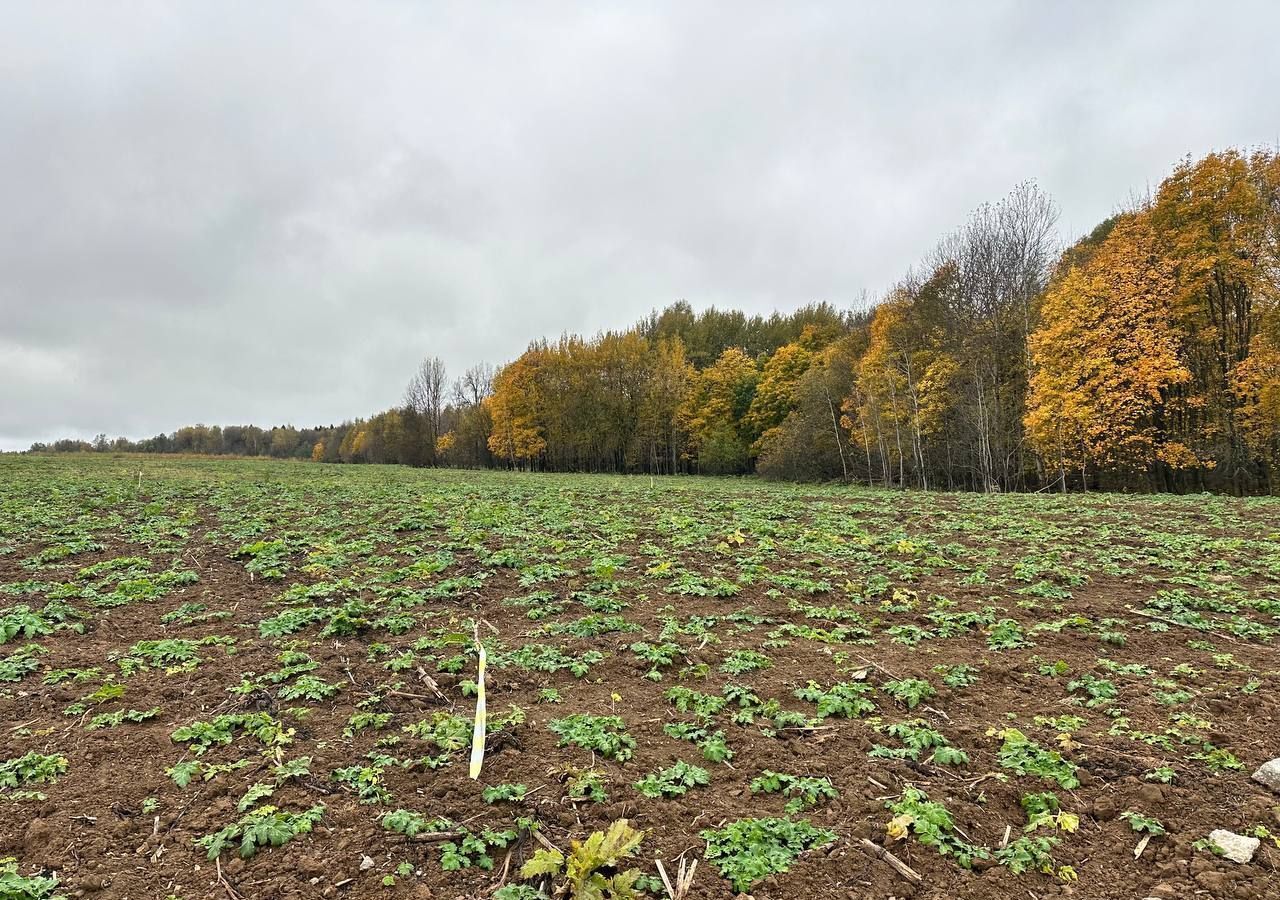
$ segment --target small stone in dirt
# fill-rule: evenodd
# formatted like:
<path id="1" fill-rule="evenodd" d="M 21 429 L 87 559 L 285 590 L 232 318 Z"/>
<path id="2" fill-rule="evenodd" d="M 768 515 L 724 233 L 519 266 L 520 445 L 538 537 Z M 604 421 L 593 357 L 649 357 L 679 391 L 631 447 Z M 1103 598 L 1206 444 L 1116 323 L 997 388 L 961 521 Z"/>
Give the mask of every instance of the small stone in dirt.
<path id="1" fill-rule="evenodd" d="M 1140 786 L 1137 790 L 1138 799 L 1144 803 L 1154 807 L 1164 802 L 1164 793 L 1161 786 L 1147 783 Z"/>
<path id="2" fill-rule="evenodd" d="M 1275 758 L 1263 764 L 1252 776 L 1253 780 L 1267 787 L 1274 792 L 1280 793 L 1280 758 Z"/>
<path id="3" fill-rule="evenodd" d="M 1114 798 L 1107 796 L 1096 799 L 1092 806 L 1092 814 L 1094 818 L 1100 821 L 1108 821 L 1114 819 L 1120 810 L 1117 802 Z"/>
<path id="4" fill-rule="evenodd" d="M 1259 839 L 1242 835 L 1223 829 L 1216 829 L 1209 834 L 1209 840 L 1223 850 L 1224 857 L 1240 864 L 1246 864 L 1251 861 L 1260 844 Z"/>
<path id="5" fill-rule="evenodd" d="M 1226 895 L 1230 884 L 1227 873 L 1214 870 L 1199 873 L 1195 877 L 1195 883 L 1215 897 L 1222 897 Z"/>
<path id="6" fill-rule="evenodd" d="M 361 861 L 358 869 L 363 872 L 373 868 L 375 864 L 374 860 L 367 855 L 362 855 Z"/>
<path id="7" fill-rule="evenodd" d="M 24 837 L 24 846 L 29 851 L 41 849 L 52 842 L 52 836 L 49 824 L 41 819 L 34 819 L 27 827 Z"/>

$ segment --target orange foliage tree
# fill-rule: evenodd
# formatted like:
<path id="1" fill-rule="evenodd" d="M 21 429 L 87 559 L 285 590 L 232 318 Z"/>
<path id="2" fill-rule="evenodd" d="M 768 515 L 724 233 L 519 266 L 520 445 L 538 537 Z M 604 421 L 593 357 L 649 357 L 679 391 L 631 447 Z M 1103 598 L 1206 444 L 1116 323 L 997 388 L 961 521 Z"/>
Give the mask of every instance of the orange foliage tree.
<path id="1" fill-rule="evenodd" d="M 494 380 L 492 395 L 485 400 L 492 422 L 492 430 L 487 444 L 493 453 L 513 466 L 533 460 L 546 449 L 546 442 L 539 421 L 539 390 L 537 379 L 540 352 L 535 350 L 530 350 L 498 373 Z"/>
<path id="2" fill-rule="evenodd" d="M 1050 466 L 1062 472 L 1090 465 L 1143 471 L 1160 459 L 1177 467 L 1197 460 L 1166 429 L 1167 407 L 1173 387 L 1187 384 L 1192 376 L 1181 360 L 1182 337 L 1172 316 L 1175 282 L 1172 262 L 1158 253 L 1157 240 L 1145 213 L 1123 216 L 1094 254 L 1082 265 L 1070 268 L 1045 294 L 1040 309 L 1040 327 L 1030 337 L 1032 367 L 1025 423 L 1029 440 Z"/>

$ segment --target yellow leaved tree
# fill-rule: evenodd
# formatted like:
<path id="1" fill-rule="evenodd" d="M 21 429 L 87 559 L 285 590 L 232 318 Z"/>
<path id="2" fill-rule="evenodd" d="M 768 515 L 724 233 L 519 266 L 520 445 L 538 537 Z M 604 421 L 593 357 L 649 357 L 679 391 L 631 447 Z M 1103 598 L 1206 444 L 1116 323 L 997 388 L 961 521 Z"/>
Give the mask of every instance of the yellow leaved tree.
<path id="1" fill-rule="evenodd" d="M 1028 439 L 1050 466 L 1063 472 L 1091 465 L 1141 471 L 1160 459 L 1175 468 L 1198 461 L 1168 429 L 1176 389 L 1192 380 L 1181 359 L 1183 339 L 1173 315 L 1175 284 L 1173 264 L 1158 252 L 1157 238 L 1145 213 L 1123 215 L 1097 250 L 1081 265 L 1070 268 L 1045 294 L 1040 309 L 1041 325 L 1029 338 L 1032 367 L 1025 423 Z"/>
<path id="2" fill-rule="evenodd" d="M 488 439 L 488 446 L 493 453 L 513 466 L 533 460 L 547 448 L 538 414 L 540 403 L 540 391 L 537 378 L 540 351 L 529 350 L 515 361 L 503 368 L 494 378 L 492 395 L 484 400 L 492 421 L 492 430 Z"/>

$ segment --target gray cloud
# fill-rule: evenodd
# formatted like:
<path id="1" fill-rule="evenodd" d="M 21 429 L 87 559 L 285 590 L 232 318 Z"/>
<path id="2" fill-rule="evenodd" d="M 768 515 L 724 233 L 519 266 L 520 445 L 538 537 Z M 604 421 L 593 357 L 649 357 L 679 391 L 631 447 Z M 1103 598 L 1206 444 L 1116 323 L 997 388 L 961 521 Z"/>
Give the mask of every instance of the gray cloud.
<path id="1" fill-rule="evenodd" d="M 1267 2 L 1217 5 L 1212 22 L 1232 23 L 1229 42 L 1207 39 L 1203 5 L 1154 1 L 1119 4 L 601 4 L 235 3 L 103 4 L 6 2 L 0 40 L 0 449 L 65 435 L 150 435 L 191 421 L 326 424 L 393 404 L 419 357 L 439 354 L 455 373 L 474 361 L 511 359 L 535 336 L 627 326 L 650 309 L 680 298 L 765 312 L 823 299 L 845 307 L 884 289 L 979 204 L 1032 177 L 1061 203 L 1063 239 L 1072 238 L 1160 179 L 1181 155 L 1280 141 L 1280 55 L 1273 52 L 1280 8 Z"/>

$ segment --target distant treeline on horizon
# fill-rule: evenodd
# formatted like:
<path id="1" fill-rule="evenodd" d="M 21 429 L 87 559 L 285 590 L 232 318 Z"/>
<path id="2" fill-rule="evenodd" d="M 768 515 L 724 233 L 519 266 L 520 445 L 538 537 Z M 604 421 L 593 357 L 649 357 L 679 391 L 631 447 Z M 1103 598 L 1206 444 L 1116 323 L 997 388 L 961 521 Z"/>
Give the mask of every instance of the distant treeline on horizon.
<path id="1" fill-rule="evenodd" d="M 824 303 L 766 317 L 676 303 L 623 331 L 536 341 L 519 358 L 497 369 L 479 364 L 450 382 L 440 360 L 429 358 L 413 376 L 401 405 L 365 418 L 317 428 L 193 425 L 143 440 L 63 440 L 31 450 L 183 452 L 428 466 L 505 467 L 552 471 L 745 474 L 792 480 L 840 480 L 892 486 L 978 490 L 1099 489 L 1277 493 L 1280 458 L 1280 153 L 1230 150 L 1179 163 L 1153 196 L 1107 219 L 1074 245 L 1059 249 L 1054 203 L 1030 182 L 977 211 L 871 308 L 844 312 Z"/>

